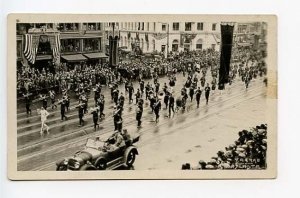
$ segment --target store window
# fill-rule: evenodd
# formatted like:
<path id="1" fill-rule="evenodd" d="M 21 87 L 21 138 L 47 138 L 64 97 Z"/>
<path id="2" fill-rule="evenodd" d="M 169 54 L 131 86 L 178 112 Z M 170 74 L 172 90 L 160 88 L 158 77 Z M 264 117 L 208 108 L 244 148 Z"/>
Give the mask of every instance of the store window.
<path id="1" fill-rule="evenodd" d="M 89 52 L 96 51 L 100 51 L 101 49 L 101 38 L 92 38 L 88 39 L 84 39 L 84 51 Z"/>
<path id="2" fill-rule="evenodd" d="M 173 31 L 178 31 L 179 29 L 179 23 L 177 22 L 175 23 L 173 23 Z"/>
<path id="3" fill-rule="evenodd" d="M 191 29 L 192 25 L 191 22 L 187 22 L 189 23 L 185 23 L 185 31 L 191 31 L 192 27 Z"/>
<path id="4" fill-rule="evenodd" d="M 61 42 L 61 48 L 62 52 L 79 52 L 80 50 L 80 39 L 62 39 Z"/>

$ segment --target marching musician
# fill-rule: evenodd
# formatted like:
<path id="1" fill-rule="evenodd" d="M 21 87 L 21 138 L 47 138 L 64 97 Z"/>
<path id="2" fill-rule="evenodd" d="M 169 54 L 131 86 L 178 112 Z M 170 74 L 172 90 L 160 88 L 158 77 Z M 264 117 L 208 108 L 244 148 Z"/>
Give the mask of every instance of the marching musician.
<path id="1" fill-rule="evenodd" d="M 118 106 L 114 106 L 113 116 L 114 120 L 114 124 L 115 130 L 121 131 L 122 127 L 122 120 L 121 109 L 119 108 L 116 107 Z"/>
<path id="2" fill-rule="evenodd" d="M 142 96 L 140 91 L 138 87 L 136 94 L 135 93 L 136 99 L 136 104 L 138 104 L 138 102 L 141 97 Z"/>
<path id="3" fill-rule="evenodd" d="M 136 119 L 138 123 L 137 126 L 138 128 L 142 126 L 141 125 L 142 121 L 141 121 L 143 110 L 143 106 L 142 108 L 143 104 L 139 102 L 137 103 L 136 114 Z"/>
<path id="4" fill-rule="evenodd" d="M 30 108 L 32 101 L 30 96 L 33 94 L 30 93 L 26 93 L 28 94 L 23 94 L 24 98 L 25 98 L 26 110 L 27 115 L 30 114 L 31 116 L 31 108 Z"/>
<path id="5" fill-rule="evenodd" d="M 55 92 L 52 90 L 50 90 L 49 93 L 51 101 L 52 107 L 51 105 L 51 109 L 56 108 L 57 108 L 57 105 L 55 103 Z"/>
<path id="6" fill-rule="evenodd" d="M 156 117 L 156 121 L 155 119 L 156 123 L 159 121 L 159 112 L 161 108 L 161 103 L 159 99 L 157 98 L 156 97 L 156 101 L 154 105 L 154 110 Z"/>
<path id="7" fill-rule="evenodd" d="M 96 132 L 96 130 L 97 125 L 99 130 L 98 118 L 99 116 L 98 117 L 99 107 L 94 107 L 96 108 L 91 108 L 91 113 L 93 116 L 94 129 Z"/>
<path id="8" fill-rule="evenodd" d="M 199 86 L 198 89 L 196 91 L 196 96 L 197 108 L 199 108 L 201 95 L 202 93 L 202 91 Z"/>
<path id="9" fill-rule="evenodd" d="M 208 104 L 210 92 L 211 89 L 208 82 L 205 88 L 205 92 L 206 104 Z"/>
<path id="10" fill-rule="evenodd" d="M 141 97 L 142 95 L 143 97 L 144 91 L 144 81 L 142 79 L 139 84 L 140 84 Z"/>
<path id="11" fill-rule="evenodd" d="M 129 87 L 128 86 L 129 100 L 129 105 L 132 101 L 133 102 L 132 96 L 134 92 L 133 84 L 131 83 Z"/>
<path id="12" fill-rule="evenodd" d="M 84 105 L 85 107 L 84 102 L 83 104 L 80 100 L 79 103 L 76 107 L 77 109 L 78 107 L 79 122 L 79 126 L 78 124 L 79 127 L 84 125 L 84 119 L 83 121 L 84 113 L 84 109 L 85 109 Z"/>
<path id="13" fill-rule="evenodd" d="M 45 95 L 40 94 L 40 101 L 42 101 L 42 106 L 46 111 L 47 107 L 47 96 Z"/>
<path id="14" fill-rule="evenodd" d="M 171 94 L 173 93 L 170 93 L 169 98 L 169 117 L 171 117 L 171 109 L 173 113 L 174 116 L 175 110 L 174 109 L 175 99 L 173 95 Z"/>
<path id="15" fill-rule="evenodd" d="M 100 119 L 101 118 L 103 118 L 101 117 L 106 115 L 102 112 L 104 111 L 105 99 L 103 94 L 102 93 L 100 97 L 97 101 L 97 105 L 99 108 Z"/>

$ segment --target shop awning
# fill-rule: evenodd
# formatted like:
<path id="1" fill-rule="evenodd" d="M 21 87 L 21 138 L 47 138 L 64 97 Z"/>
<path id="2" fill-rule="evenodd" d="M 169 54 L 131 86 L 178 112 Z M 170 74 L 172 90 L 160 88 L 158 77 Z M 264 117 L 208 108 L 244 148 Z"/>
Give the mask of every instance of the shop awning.
<path id="1" fill-rule="evenodd" d="M 90 59 L 95 59 L 108 58 L 108 57 L 105 53 L 101 53 L 97 52 L 99 53 L 88 53 L 83 55 Z"/>
<path id="2" fill-rule="evenodd" d="M 64 55 L 61 57 L 67 61 L 71 62 L 74 61 L 72 62 L 79 61 L 83 61 L 87 59 L 86 57 L 81 54 L 77 54 L 73 55 Z"/>

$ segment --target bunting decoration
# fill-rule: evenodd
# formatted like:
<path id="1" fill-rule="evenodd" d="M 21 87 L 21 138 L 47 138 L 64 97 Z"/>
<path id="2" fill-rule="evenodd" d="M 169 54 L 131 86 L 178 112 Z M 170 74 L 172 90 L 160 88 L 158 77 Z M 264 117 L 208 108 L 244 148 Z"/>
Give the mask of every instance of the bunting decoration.
<path id="1" fill-rule="evenodd" d="M 60 57 L 60 51 L 61 47 L 60 40 L 60 36 L 59 34 L 55 34 L 54 38 L 54 42 L 52 42 L 54 43 L 50 42 L 53 53 L 53 62 L 56 62 Z"/>
<path id="2" fill-rule="evenodd" d="M 167 36 L 167 34 L 165 33 L 154 33 L 153 36 L 156 40 L 160 40 L 166 38 Z"/>
<path id="3" fill-rule="evenodd" d="M 181 33 L 180 36 L 180 46 L 182 47 L 184 43 L 190 43 L 192 39 L 194 39 L 196 36 L 196 34 L 189 34 Z"/>
<path id="4" fill-rule="evenodd" d="M 26 34 L 25 35 L 25 43 L 24 54 L 26 58 L 30 63 L 34 64 L 36 59 L 36 55 L 38 50 L 39 40 L 40 35 Z"/>

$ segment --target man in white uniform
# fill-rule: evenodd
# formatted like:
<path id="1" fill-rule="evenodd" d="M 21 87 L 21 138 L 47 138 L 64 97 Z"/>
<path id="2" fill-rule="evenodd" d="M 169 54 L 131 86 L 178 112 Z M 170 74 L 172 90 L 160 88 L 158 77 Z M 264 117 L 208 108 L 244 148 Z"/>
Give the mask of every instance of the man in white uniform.
<path id="1" fill-rule="evenodd" d="M 47 117 L 49 114 L 42 106 L 41 108 L 41 112 L 40 110 L 41 118 L 41 129 L 40 133 L 42 136 L 45 128 L 46 128 L 47 134 L 49 134 L 49 127 L 46 125 Z"/>

